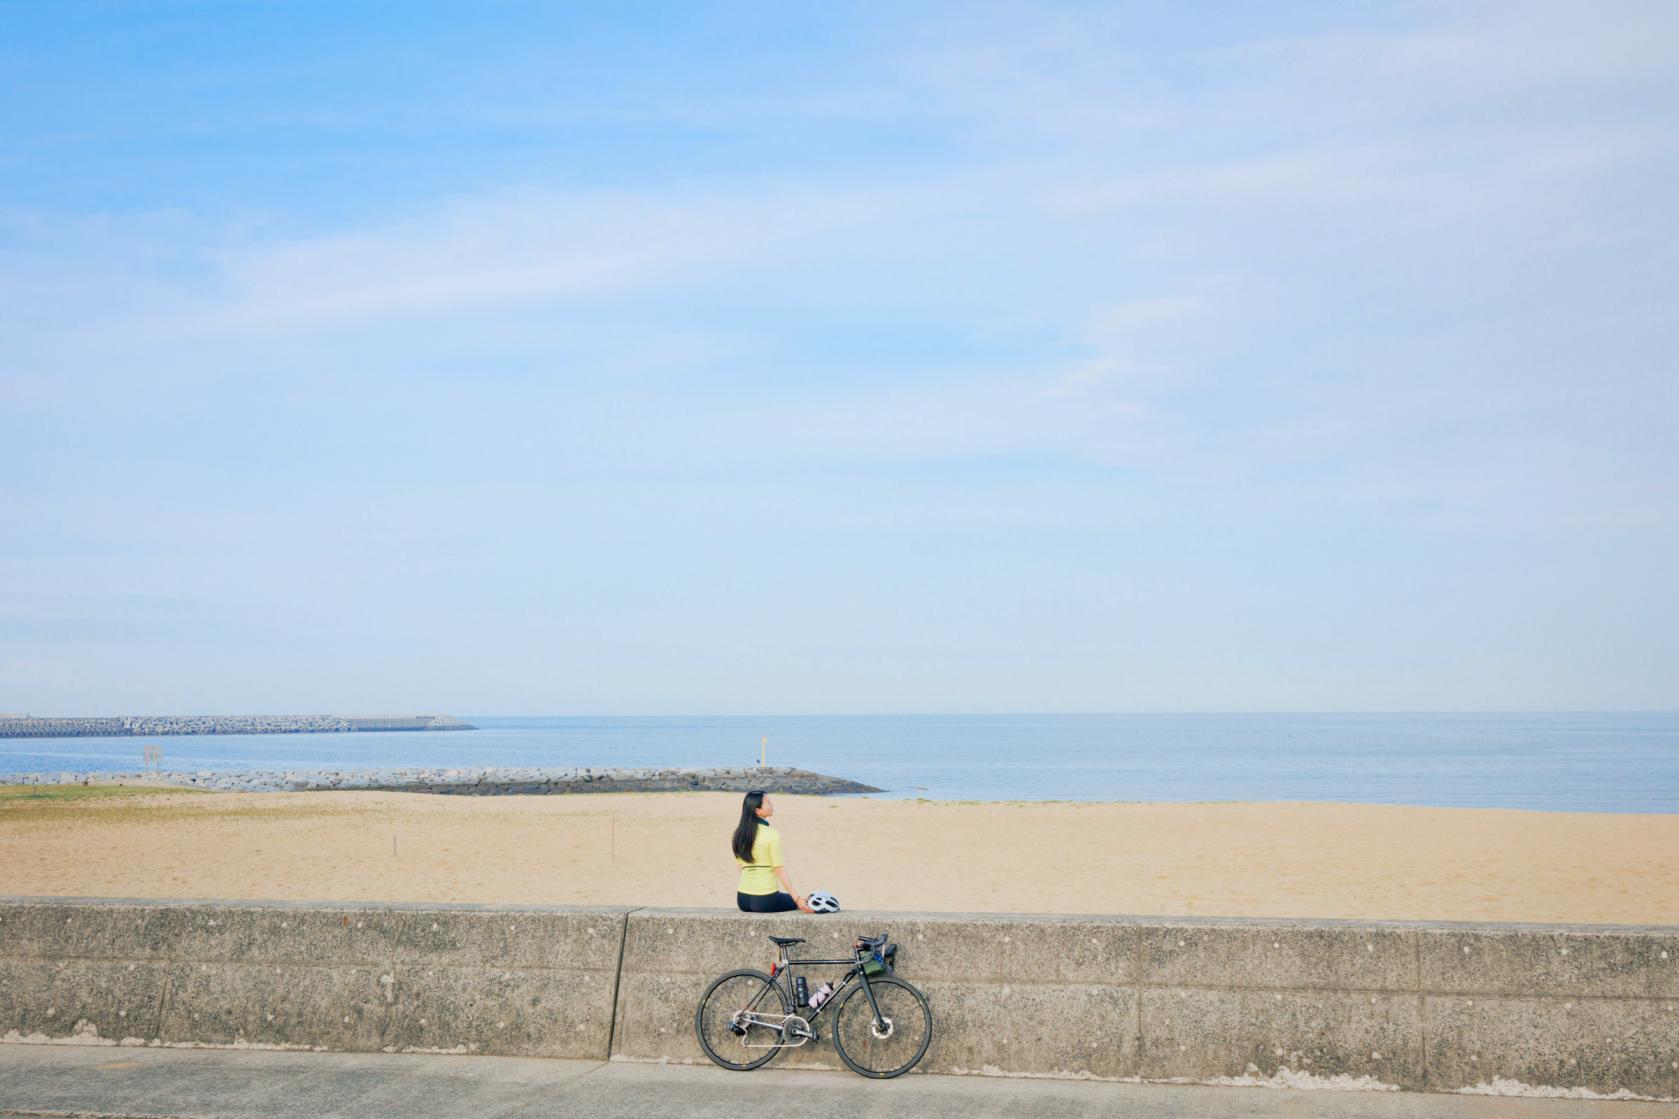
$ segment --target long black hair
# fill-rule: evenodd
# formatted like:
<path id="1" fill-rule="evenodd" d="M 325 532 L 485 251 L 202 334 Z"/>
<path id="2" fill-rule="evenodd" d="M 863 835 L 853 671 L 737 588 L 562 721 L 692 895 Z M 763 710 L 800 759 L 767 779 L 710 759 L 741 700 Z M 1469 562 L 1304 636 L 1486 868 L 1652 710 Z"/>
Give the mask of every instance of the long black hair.
<path id="1" fill-rule="evenodd" d="M 740 821 L 732 836 L 732 849 L 735 855 L 744 862 L 752 863 L 752 850 L 758 831 L 758 827 L 763 821 L 756 813 L 761 806 L 766 793 L 762 790 L 754 790 L 746 793 L 743 799 Z"/>

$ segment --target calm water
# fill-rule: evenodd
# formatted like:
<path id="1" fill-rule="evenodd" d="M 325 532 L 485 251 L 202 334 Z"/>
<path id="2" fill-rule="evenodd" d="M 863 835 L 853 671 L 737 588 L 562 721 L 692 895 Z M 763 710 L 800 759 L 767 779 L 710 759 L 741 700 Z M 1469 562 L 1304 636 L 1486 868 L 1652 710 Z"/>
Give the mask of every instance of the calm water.
<path id="1" fill-rule="evenodd" d="M 1232 800 L 1304 800 L 1625 812 L 1679 811 L 1679 712 L 1659 713 L 1336 715 L 1204 715 L 533 718 L 466 717 L 482 729 L 471 732 L 0 740 L 0 772 L 138 770 L 144 744 L 162 745 L 165 769 L 298 769 L 352 766 L 707 766 L 751 764 L 761 736 L 769 737 L 769 761 L 856 779 L 887 789 L 889 796 L 979 800 L 1028 799 L 1179 801 Z"/>

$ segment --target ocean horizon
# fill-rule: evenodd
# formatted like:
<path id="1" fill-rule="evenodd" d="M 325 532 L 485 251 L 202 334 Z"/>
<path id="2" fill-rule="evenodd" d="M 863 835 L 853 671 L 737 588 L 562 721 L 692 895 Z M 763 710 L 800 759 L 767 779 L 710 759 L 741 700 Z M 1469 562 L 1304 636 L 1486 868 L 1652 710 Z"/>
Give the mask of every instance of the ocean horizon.
<path id="1" fill-rule="evenodd" d="M 881 796 L 946 800 L 1205 801 L 1309 801 L 1602 812 L 1679 812 L 1679 712 L 1485 712 L 1481 713 L 721 716 L 460 716 L 479 728 L 469 731 L 27 739 L 0 740 L 0 772 L 138 772 L 145 746 L 160 746 L 165 770 L 286 770 L 498 766 L 703 767 L 755 765 L 763 738 L 768 762 L 859 780 L 886 790 Z"/>

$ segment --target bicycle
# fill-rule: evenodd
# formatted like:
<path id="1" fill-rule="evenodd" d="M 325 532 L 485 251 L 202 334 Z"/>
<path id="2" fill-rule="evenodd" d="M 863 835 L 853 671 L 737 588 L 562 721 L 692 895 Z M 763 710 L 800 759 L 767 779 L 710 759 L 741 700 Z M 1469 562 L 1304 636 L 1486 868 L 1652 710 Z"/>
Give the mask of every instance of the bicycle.
<path id="1" fill-rule="evenodd" d="M 805 938 L 769 936 L 779 952 L 769 974 L 753 969 L 733 970 L 714 979 L 702 995 L 695 1013 L 695 1031 L 702 1049 L 711 1060 L 727 1070 L 745 1071 L 761 1067 L 783 1050 L 821 1040 L 815 1025 L 822 1015 L 832 1010 L 834 1048 L 847 1067 L 866 1078 L 891 1079 L 909 1071 L 922 1059 L 933 1036 L 933 1021 L 925 994 L 891 972 L 896 950 L 884 933 L 877 937 L 861 937 L 853 943 L 855 958 L 834 960 L 792 959 L 788 950 Z M 833 993 L 816 1008 L 795 1005 L 793 973 L 797 967 L 850 965 Z"/>

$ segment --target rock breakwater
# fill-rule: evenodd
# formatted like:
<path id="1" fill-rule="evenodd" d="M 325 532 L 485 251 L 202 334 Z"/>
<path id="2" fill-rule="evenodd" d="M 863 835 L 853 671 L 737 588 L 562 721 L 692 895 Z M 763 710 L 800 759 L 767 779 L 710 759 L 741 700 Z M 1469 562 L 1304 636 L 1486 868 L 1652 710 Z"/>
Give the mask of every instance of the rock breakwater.
<path id="1" fill-rule="evenodd" d="M 451 795 L 549 795 L 598 792 L 747 791 L 759 788 L 771 793 L 820 795 L 882 792 L 877 787 L 791 767 L 743 767 L 714 769 L 533 767 L 456 767 L 452 768 L 344 769 L 323 770 L 96 773 L 69 772 L 0 774 L 0 784 L 51 785 L 81 784 L 116 785 L 158 785 L 226 792 L 264 792 L 345 790 L 418 792 Z"/>
<path id="2" fill-rule="evenodd" d="M 182 735 L 202 735 L 471 730 L 478 728 L 447 715 L 352 716 L 132 716 L 88 718 L 68 718 L 0 715 L 0 738 L 177 736 Z"/>

